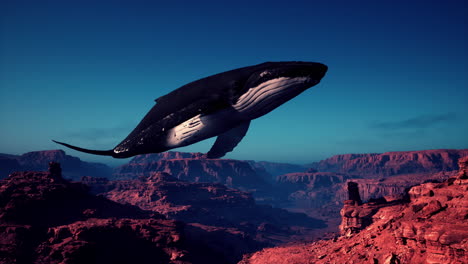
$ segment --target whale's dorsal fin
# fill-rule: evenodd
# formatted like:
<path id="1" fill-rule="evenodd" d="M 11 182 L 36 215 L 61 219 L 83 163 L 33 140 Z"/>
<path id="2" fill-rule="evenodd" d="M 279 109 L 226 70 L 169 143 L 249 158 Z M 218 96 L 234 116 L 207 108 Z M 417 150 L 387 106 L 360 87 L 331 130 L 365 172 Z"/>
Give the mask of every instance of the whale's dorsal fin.
<path id="1" fill-rule="evenodd" d="M 218 136 L 214 144 L 210 150 L 207 154 L 207 158 L 212 159 L 219 158 L 223 157 L 226 153 L 231 151 L 235 148 L 245 135 L 247 132 L 251 121 L 245 121 L 238 126 Z"/>

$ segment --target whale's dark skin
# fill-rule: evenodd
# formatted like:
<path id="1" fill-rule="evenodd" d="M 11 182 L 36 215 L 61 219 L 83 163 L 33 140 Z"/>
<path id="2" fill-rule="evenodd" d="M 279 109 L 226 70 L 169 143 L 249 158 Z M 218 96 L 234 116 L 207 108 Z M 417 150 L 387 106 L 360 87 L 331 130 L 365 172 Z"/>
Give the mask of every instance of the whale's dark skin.
<path id="1" fill-rule="evenodd" d="M 141 154 L 158 153 L 177 147 L 191 144 L 213 136 L 219 137 L 208 154 L 208 158 L 218 158 L 234 148 L 246 133 L 251 119 L 257 118 L 258 116 L 240 114 L 228 122 L 223 122 L 212 125 L 212 132 L 204 134 L 200 140 L 196 138 L 179 145 L 171 145 L 167 143 L 168 133 L 185 121 L 197 116 L 216 116 L 220 113 L 229 117 L 237 114 L 236 102 L 248 97 L 246 93 L 253 87 L 263 87 L 265 83 L 273 83 L 277 80 L 301 80 L 300 89 L 291 94 L 287 90 L 289 86 L 285 85 L 282 89 L 288 92 L 286 98 L 275 97 L 275 106 L 269 107 L 273 109 L 310 87 L 318 83 L 329 69 L 324 64 L 311 62 L 267 62 L 261 64 L 237 69 L 213 75 L 187 84 L 155 100 L 156 103 L 131 133 L 119 144 L 113 150 L 90 150 L 55 141 L 57 143 L 75 150 L 97 155 L 104 155 L 116 158 L 126 158 Z M 260 102 L 269 103 L 269 98 Z M 265 90 L 272 92 L 277 90 Z M 272 110 L 265 110 L 266 113 Z"/>

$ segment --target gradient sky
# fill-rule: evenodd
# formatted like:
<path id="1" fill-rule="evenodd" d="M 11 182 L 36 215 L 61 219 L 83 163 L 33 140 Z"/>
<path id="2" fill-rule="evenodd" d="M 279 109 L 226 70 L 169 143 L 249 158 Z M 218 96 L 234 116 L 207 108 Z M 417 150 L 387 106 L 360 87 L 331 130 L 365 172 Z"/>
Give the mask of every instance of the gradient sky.
<path id="1" fill-rule="evenodd" d="M 227 70 L 269 61 L 284 61 L 295 60 L 324 62 L 330 68 L 322 82 L 269 114 L 252 122 L 247 136 L 227 158 L 305 163 L 319 160 L 335 154 L 417 150 L 441 148 L 468 148 L 468 5 L 466 1 L 252 1 L 43 1 L 1 0 L 0 5 L 0 152 L 18 154 L 30 151 L 60 148 L 51 139 L 93 149 L 111 149 L 127 135 L 153 105 L 155 99 L 191 81 Z M 117 164 L 125 161 L 85 154 L 66 149 L 67 153 L 86 160 Z M 211 139 L 179 150 L 206 152 L 215 140 Z"/>

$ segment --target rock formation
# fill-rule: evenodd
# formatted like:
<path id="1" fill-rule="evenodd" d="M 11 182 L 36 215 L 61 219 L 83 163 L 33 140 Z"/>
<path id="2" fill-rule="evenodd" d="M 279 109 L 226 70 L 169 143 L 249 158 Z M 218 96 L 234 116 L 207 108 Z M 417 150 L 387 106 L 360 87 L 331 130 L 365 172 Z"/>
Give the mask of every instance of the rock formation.
<path id="1" fill-rule="evenodd" d="M 357 182 L 347 182 L 348 190 L 348 195 L 349 199 L 344 201 L 344 205 L 340 212 L 342 219 L 341 224 L 339 228 L 342 235 L 345 236 L 350 236 L 356 233 L 370 225 L 373 221 L 372 217 L 378 210 L 384 206 L 388 206 L 385 200 L 381 199 L 369 202 L 363 205 L 359 193 L 359 188 Z"/>
<path id="2" fill-rule="evenodd" d="M 154 172 L 165 172 L 170 174 L 178 179 L 193 182 L 203 182 L 220 183 L 230 187 L 246 190 L 253 190 L 269 187 L 269 185 L 262 175 L 252 168 L 248 162 L 235 160 L 223 159 L 205 159 L 196 154 L 191 155 L 191 157 L 185 158 L 190 153 L 184 153 L 172 152 L 167 155 L 169 157 L 177 157 L 172 159 L 161 159 L 165 155 L 157 154 L 153 154 L 137 156 L 128 163 L 117 168 L 114 172 L 115 179 L 135 179 L 141 177 L 147 178 Z"/>
<path id="3" fill-rule="evenodd" d="M 277 182 L 285 188 L 297 190 L 309 189 L 310 190 L 314 189 L 327 188 L 339 183 L 343 183 L 346 179 L 350 178 L 346 175 L 336 173 L 324 172 L 313 172 L 315 173 L 307 172 L 291 173 L 283 175 L 277 177 Z"/>
<path id="4" fill-rule="evenodd" d="M 291 173 L 283 175 L 277 177 L 277 182 L 279 186 L 281 186 L 280 190 L 285 193 L 285 197 L 291 202 L 290 206 L 300 208 L 316 208 L 330 203 L 334 201 L 335 194 L 341 186 L 349 177 L 349 176 L 337 173 L 325 172 L 301 172 L 297 173 Z"/>
<path id="5" fill-rule="evenodd" d="M 319 171 L 330 172 L 337 172 L 352 175 L 356 175 L 373 178 L 384 177 L 401 174 L 423 173 L 426 174 L 457 170 L 458 168 L 457 162 L 460 157 L 468 156 L 468 149 L 454 150 L 442 150 L 407 151 L 399 152 L 390 152 L 379 154 L 353 154 L 337 155 L 321 161 L 317 163 L 311 164 L 311 167 Z"/>
<path id="6" fill-rule="evenodd" d="M 60 173 L 61 169 L 59 163 L 50 163 L 49 172 L 21 172 L 13 173 L 7 178 L 0 181 L 0 263 L 152 263 L 156 262 L 161 263 L 236 263 L 246 253 L 257 250 L 266 245 L 255 241 L 245 233 L 228 229 L 187 224 L 173 220 L 168 220 L 162 215 L 156 212 L 143 210 L 135 206 L 116 203 L 105 198 L 88 194 L 87 187 L 79 183 L 71 183 L 61 177 Z"/>
<path id="7" fill-rule="evenodd" d="M 170 151 L 166 151 L 168 152 L 150 154 L 138 155 L 134 157 L 133 157 L 129 163 L 136 164 L 147 163 L 156 162 L 161 160 L 182 159 L 203 158 L 204 154 L 199 152 L 195 153 L 184 152 Z"/>
<path id="8" fill-rule="evenodd" d="M 0 154 L 0 179 L 6 177 L 11 173 L 16 171 L 20 171 L 21 170 L 21 166 L 14 156 L 10 155 L 1 156 L 4 154 Z"/>
<path id="9" fill-rule="evenodd" d="M 39 151 L 29 152 L 18 156 L 12 155 L 0 154 L 0 165 L 3 165 L 7 161 L 10 163 L 14 162 L 19 164 L 5 170 L 5 166 L 1 166 L 4 172 L 0 175 L 0 179 L 6 177 L 11 173 L 15 171 L 43 171 L 47 170 L 47 164 L 52 161 L 55 162 L 59 162 L 64 167 L 63 176 L 68 179 L 78 180 L 83 176 L 111 177 L 112 169 L 106 165 L 98 163 L 85 162 L 76 157 L 66 155 L 64 151 L 60 150 L 49 150 L 47 151 Z"/>
<path id="10" fill-rule="evenodd" d="M 88 178 L 84 179 L 90 186 L 92 190 L 102 191 L 101 195 L 119 203 L 135 205 L 145 210 L 151 210 L 162 214 L 169 218 L 191 223 L 195 223 L 207 226 L 237 229 L 254 237 L 259 241 L 271 243 L 290 241 L 295 237 L 306 236 L 325 226 L 322 222 L 298 213 L 291 213 L 285 210 L 265 205 L 257 205 L 250 193 L 228 188 L 222 184 L 206 183 L 197 183 L 182 181 L 164 172 L 154 172 L 150 177 L 137 180 L 115 181 L 92 180 Z"/>
<path id="11" fill-rule="evenodd" d="M 359 193 L 359 188 L 357 183 L 353 182 L 349 182 L 347 183 L 348 189 L 348 199 L 352 201 L 357 205 L 361 205 L 362 204 L 362 200 Z"/>
<path id="12" fill-rule="evenodd" d="M 267 176 L 271 176 L 270 180 L 271 182 L 275 182 L 278 176 L 290 173 L 303 172 L 307 170 L 307 167 L 303 165 L 296 164 L 282 163 L 262 161 L 248 161 L 251 166 L 258 172 L 259 171 L 265 171 Z"/>
<path id="13" fill-rule="evenodd" d="M 372 202 L 359 205 L 355 201 L 349 200 L 345 205 L 342 212 L 343 218 L 342 229 L 344 236 L 339 237 L 332 240 L 324 240 L 310 243 L 266 249 L 244 258 L 241 264 L 282 263 L 294 264 L 299 263 L 428 263 L 467 263 L 468 225 L 467 219 L 468 205 L 467 193 L 468 187 L 468 181 L 465 177 L 467 158 L 462 158 L 460 162 L 460 170 L 458 176 L 441 183 L 430 182 L 415 186 L 407 192 L 406 200 L 388 202 L 384 199 L 379 202 Z"/>
<path id="14" fill-rule="evenodd" d="M 282 175 L 278 177 L 278 189 L 284 191 L 283 196 L 291 202 L 286 205 L 296 208 L 300 208 L 313 217 L 324 216 L 327 220 L 334 221 L 340 217 L 339 212 L 344 200 L 348 199 L 347 182 L 351 181 L 359 184 L 360 196 L 363 201 L 385 197 L 386 201 L 399 200 L 408 188 L 426 182 L 441 182 L 455 175 L 458 169 L 457 158 L 468 155 L 468 150 L 429 150 L 427 151 L 393 152 L 381 154 L 356 154 L 338 155 L 317 163 L 306 172 Z M 329 182 L 322 188 L 321 181 Z M 319 170 L 329 172 L 319 172 Z"/>
<path id="15" fill-rule="evenodd" d="M 360 192 L 360 195 L 363 201 L 367 201 L 371 199 L 376 199 L 384 196 L 386 200 L 401 199 L 401 195 L 404 194 L 407 189 L 413 186 L 426 182 L 442 182 L 456 175 L 458 171 L 449 171 L 447 172 L 420 174 L 409 174 L 390 176 L 386 178 L 372 179 L 362 179 L 356 178 L 348 180 L 358 184 Z M 342 185 L 336 192 L 335 200 L 342 200 L 346 199 L 346 189 L 345 185 Z"/>
<path id="16" fill-rule="evenodd" d="M 459 171 L 457 175 L 457 178 L 460 179 L 468 179 L 468 155 L 467 157 L 461 158 L 458 163 L 459 165 Z"/>

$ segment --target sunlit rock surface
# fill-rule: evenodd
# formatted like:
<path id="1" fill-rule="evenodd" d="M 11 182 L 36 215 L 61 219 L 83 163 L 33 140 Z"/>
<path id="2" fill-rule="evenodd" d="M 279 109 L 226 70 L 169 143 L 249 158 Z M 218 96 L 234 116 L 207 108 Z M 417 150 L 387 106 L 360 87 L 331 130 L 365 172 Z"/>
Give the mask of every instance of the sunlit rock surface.
<path id="1" fill-rule="evenodd" d="M 266 249 L 246 257 L 240 262 L 244 264 L 277 263 L 421 263 L 466 263 L 467 259 L 468 239 L 468 200 L 466 196 L 468 192 L 468 180 L 466 174 L 468 158 L 462 158 L 460 162 L 460 170 L 458 175 L 442 183 L 427 183 L 415 186 L 406 193 L 406 200 L 390 201 L 383 199 L 359 205 L 356 201 L 350 200 L 346 201 L 342 213 L 343 220 L 341 228 L 343 236 L 330 240 Z"/>

